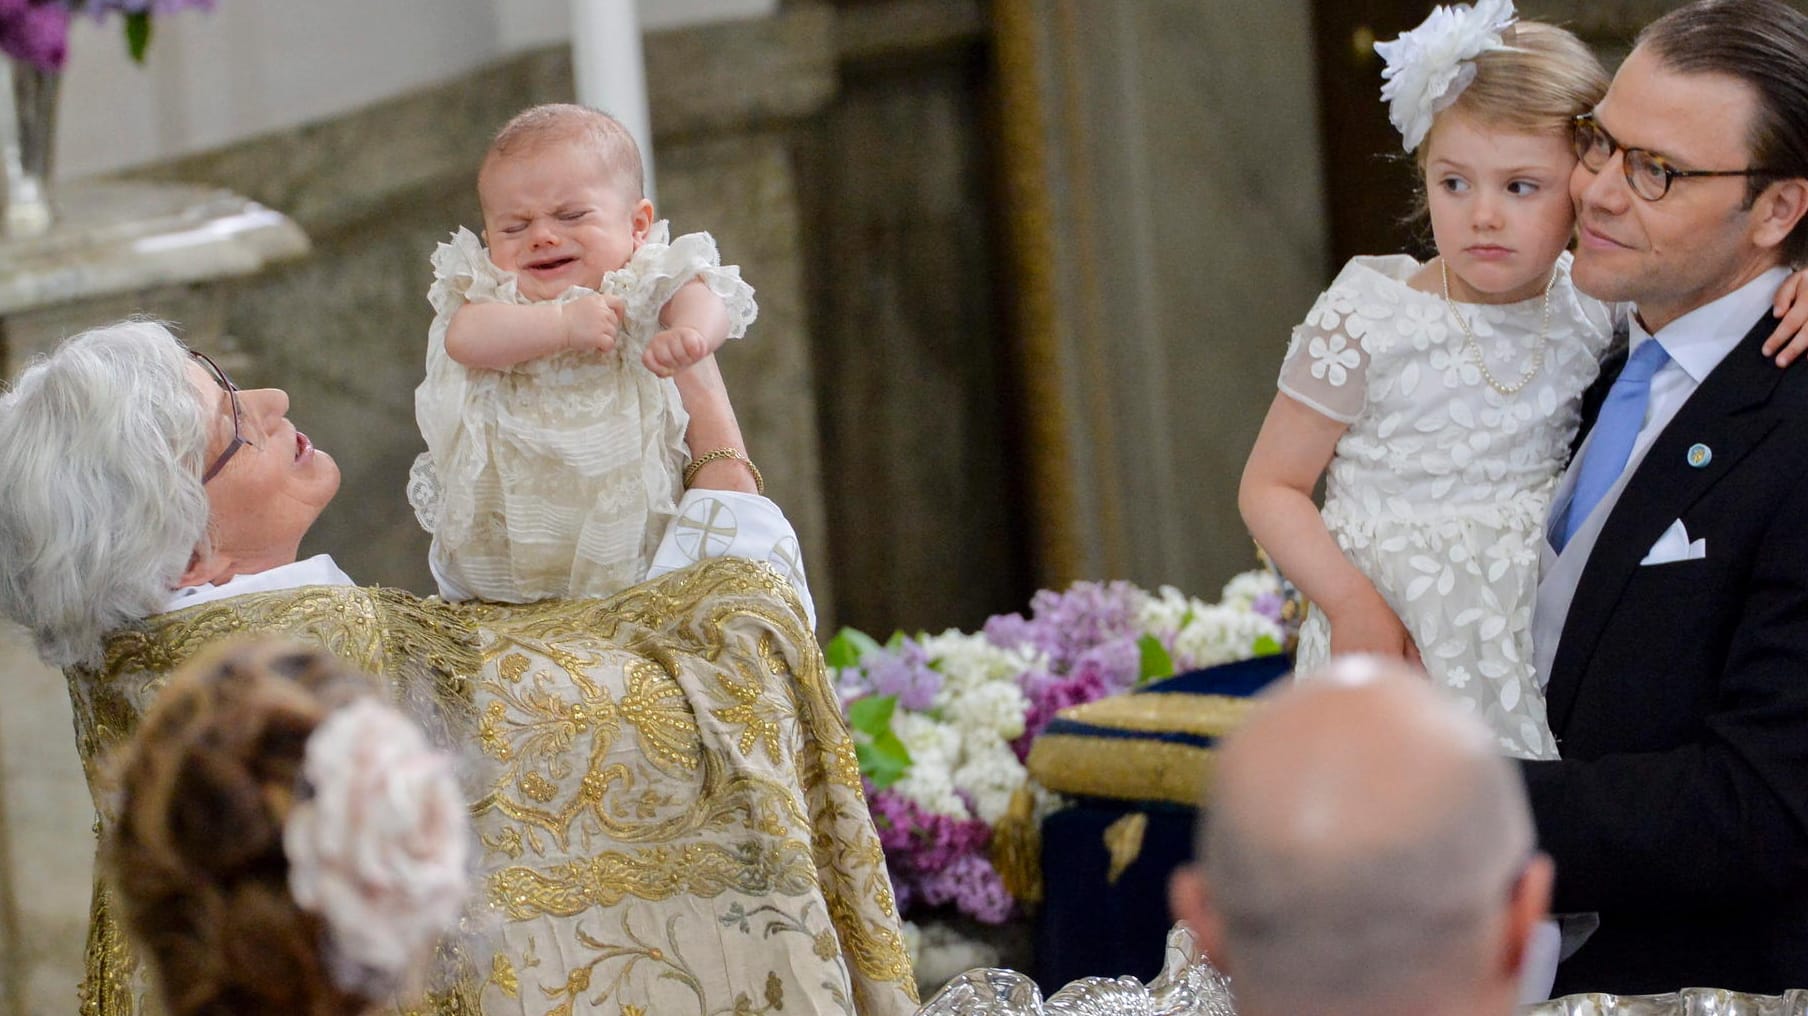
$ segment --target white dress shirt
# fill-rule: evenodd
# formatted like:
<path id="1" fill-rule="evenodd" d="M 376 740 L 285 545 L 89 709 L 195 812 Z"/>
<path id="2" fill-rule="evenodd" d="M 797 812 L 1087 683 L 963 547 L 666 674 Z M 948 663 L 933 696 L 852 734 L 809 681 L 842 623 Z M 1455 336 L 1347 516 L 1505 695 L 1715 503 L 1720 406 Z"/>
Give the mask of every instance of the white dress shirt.
<path id="1" fill-rule="evenodd" d="M 1646 415 L 1624 470 L 1559 555 L 1549 541 L 1550 525 L 1563 517 L 1574 492 L 1577 468 L 1593 438 L 1593 433 L 1572 458 L 1552 501 L 1541 559 L 1541 577 L 1533 619 L 1533 648 L 1539 685 L 1547 685 L 1559 641 L 1580 576 L 1602 528 L 1625 485 L 1653 443 L 1707 376 L 1741 341 L 1760 316 L 1770 312 L 1776 290 L 1788 276 L 1788 270 L 1780 267 L 1768 270 L 1738 289 L 1676 319 L 1651 336 L 1634 315 L 1629 323 L 1629 352 L 1647 341 L 1660 341 L 1671 359 L 1653 375 Z"/>

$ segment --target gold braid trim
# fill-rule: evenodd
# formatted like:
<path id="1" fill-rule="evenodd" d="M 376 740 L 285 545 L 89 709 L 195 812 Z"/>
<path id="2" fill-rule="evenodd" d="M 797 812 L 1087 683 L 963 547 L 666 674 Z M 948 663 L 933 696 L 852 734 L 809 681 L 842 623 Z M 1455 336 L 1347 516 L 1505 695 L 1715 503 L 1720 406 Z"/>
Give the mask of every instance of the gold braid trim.
<path id="1" fill-rule="evenodd" d="M 1032 746 L 1029 764 L 1032 772 L 1060 774 L 1054 781 L 1037 774 L 1035 778 L 1056 793 L 1138 801 L 1162 801 L 1194 808 L 1199 804 L 1213 768 L 1214 752 L 1209 749 L 1158 741 L 1131 741 L 1075 735 L 1042 736 Z"/>
<path id="2" fill-rule="evenodd" d="M 506 867 L 489 876 L 490 901 L 512 920 L 526 920 L 543 914 L 571 918 L 595 907 L 612 907 L 632 898 L 662 900 L 682 895 L 711 898 L 729 890 L 750 896 L 804 896 L 816 887 L 817 872 L 805 844 L 789 842 L 768 851 L 753 842 L 735 848 L 718 844 L 690 843 L 678 848 L 658 847 L 636 853 L 612 852 L 545 870 L 522 866 Z"/>

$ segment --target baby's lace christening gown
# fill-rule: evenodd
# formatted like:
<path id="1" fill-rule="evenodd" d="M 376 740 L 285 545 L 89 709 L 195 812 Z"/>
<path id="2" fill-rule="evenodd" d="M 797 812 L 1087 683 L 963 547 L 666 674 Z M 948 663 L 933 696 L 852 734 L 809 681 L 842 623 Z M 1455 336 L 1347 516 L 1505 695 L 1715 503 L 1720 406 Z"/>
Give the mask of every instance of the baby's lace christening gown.
<path id="1" fill-rule="evenodd" d="M 752 291 L 734 266 L 720 265 L 715 243 L 707 233 L 687 234 L 672 242 L 662 220 L 625 266 L 606 275 L 600 291 L 623 298 L 627 307 L 616 349 L 609 353 L 566 351 L 499 370 L 467 368 L 448 357 L 444 341 L 453 314 L 468 302 L 531 303 L 518 292 L 514 275 L 496 268 L 476 236 L 463 228 L 433 254 L 435 280 L 428 295 L 436 312 L 429 336 L 425 379 L 416 391 L 416 419 L 428 447 L 412 469 L 407 494 L 421 524 L 433 534 L 432 563 L 444 596 L 520 603 L 553 597 L 610 595 L 642 580 L 681 494 L 687 417 L 673 381 L 656 377 L 640 361 L 649 341 L 660 329 L 658 314 L 677 289 L 692 279 L 702 279 L 728 308 L 731 337 L 740 337 L 757 313 Z M 592 292 L 575 286 L 557 299 L 563 303 Z"/>

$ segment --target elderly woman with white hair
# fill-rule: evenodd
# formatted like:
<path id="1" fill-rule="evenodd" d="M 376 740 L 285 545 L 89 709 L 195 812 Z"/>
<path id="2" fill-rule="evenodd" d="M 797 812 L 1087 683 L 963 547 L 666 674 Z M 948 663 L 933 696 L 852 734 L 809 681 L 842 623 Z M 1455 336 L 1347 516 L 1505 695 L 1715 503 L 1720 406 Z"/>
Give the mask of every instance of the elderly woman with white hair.
<path id="1" fill-rule="evenodd" d="M 0 402 L 0 612 L 30 628 L 46 661 L 66 668 L 79 744 L 103 829 L 114 821 L 101 763 L 131 734 L 167 675 L 206 646 L 234 633 L 280 634 L 317 645 L 384 680 L 391 696 L 433 717 L 442 737 L 480 761 L 471 804 L 482 847 L 487 954 L 433 1000 L 436 1013 L 783 1011 L 901 1013 L 914 1009 L 912 980 L 852 747 L 811 634 L 801 577 L 765 565 L 792 535 L 776 505 L 749 493 L 692 489 L 681 506 L 737 520 L 730 554 L 687 565 L 672 538 L 655 559 L 656 578 L 610 598 L 524 605 L 450 604 L 389 589 L 358 587 L 325 555 L 297 561 L 300 541 L 338 491 L 339 467 L 287 419 L 288 396 L 279 389 L 239 390 L 218 367 L 152 322 L 125 322 L 78 335 L 27 369 Z M 123 938 L 108 890 L 97 884 L 81 1012 L 101 1016 L 155 1011 L 132 946 Z M 711 447 L 740 441 L 731 419 L 693 421 Z"/>

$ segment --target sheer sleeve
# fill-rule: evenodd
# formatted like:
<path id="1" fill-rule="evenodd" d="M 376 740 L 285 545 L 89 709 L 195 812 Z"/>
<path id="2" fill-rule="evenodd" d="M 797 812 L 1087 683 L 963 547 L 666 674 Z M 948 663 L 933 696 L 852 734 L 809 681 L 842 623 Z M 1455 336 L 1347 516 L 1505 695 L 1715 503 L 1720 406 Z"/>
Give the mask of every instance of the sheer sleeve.
<path id="1" fill-rule="evenodd" d="M 427 296 L 436 313 L 447 318 L 467 302 L 521 302 L 517 294 L 515 275 L 496 268 L 478 237 L 467 228 L 460 227 L 449 241 L 438 245 L 431 260 L 435 278 Z"/>
<path id="2" fill-rule="evenodd" d="M 706 232 L 685 234 L 668 243 L 669 227 L 663 221 L 655 225 L 647 241 L 634 255 L 628 267 L 632 280 L 623 293 L 630 322 L 655 318 L 680 287 L 695 279 L 701 280 L 724 303 L 729 321 L 728 338 L 741 338 L 757 316 L 758 310 L 753 288 L 741 278 L 738 266 L 721 264 L 717 246 L 712 236 Z"/>
<path id="3" fill-rule="evenodd" d="M 1345 424 L 1355 422 L 1366 404 L 1370 355 L 1363 341 L 1369 321 L 1357 313 L 1357 295 L 1340 281 L 1320 295 L 1303 322 L 1294 328 L 1278 381 L 1278 390 L 1318 413 Z"/>

